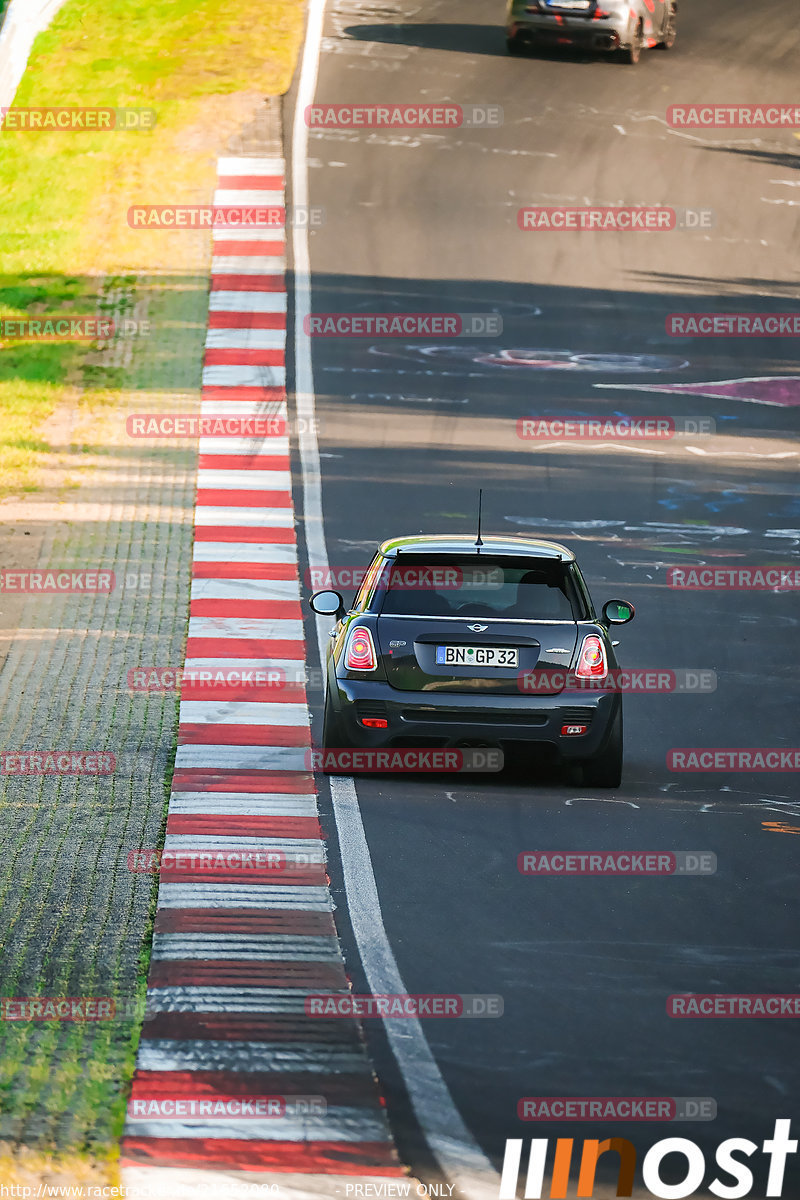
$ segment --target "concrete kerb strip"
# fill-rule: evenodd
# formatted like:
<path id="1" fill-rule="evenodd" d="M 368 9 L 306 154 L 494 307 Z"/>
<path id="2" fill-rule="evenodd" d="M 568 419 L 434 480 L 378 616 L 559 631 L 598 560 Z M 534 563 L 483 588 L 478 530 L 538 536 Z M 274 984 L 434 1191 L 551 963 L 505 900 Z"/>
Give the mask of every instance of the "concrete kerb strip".
<path id="1" fill-rule="evenodd" d="M 304 686 L 276 690 L 276 702 L 262 703 L 255 684 L 253 699 L 183 699 L 165 845 L 173 850 L 268 846 L 304 857 L 304 871 L 164 874 L 160 884 L 145 1020 L 121 1153 L 121 1178 L 128 1197 L 198 1200 L 198 1192 L 226 1200 L 258 1190 L 298 1200 L 353 1194 L 353 1184 L 383 1184 L 387 1196 L 417 1192 L 397 1156 L 358 1021 L 305 1015 L 306 994 L 346 994 L 349 987 L 333 920 L 313 775 L 309 772 L 310 722 Z M 284 434 L 259 438 L 200 438 L 194 558 L 186 663 L 210 663 L 222 670 L 253 660 L 304 662 L 306 654 L 301 613 L 288 441 Z M 287 420 L 285 385 L 285 324 L 264 348 L 249 318 L 266 296 L 284 298 L 269 310 L 285 314 L 285 255 L 261 257 L 244 241 L 239 255 L 222 228 L 213 230 L 215 241 L 226 239 L 225 254 L 212 257 L 210 314 L 223 310 L 234 334 L 221 349 L 218 329 L 209 329 L 204 366 L 203 409 L 244 413 L 267 402 L 273 415 Z M 276 1118 L 212 1119 L 150 1113 L 153 1100 L 226 1097 L 319 1096 L 322 1111 Z M 281 154 L 236 156 L 219 159 L 216 204 L 284 203 L 284 164 Z M 266 508 L 252 509 L 252 491 L 269 483 Z"/>

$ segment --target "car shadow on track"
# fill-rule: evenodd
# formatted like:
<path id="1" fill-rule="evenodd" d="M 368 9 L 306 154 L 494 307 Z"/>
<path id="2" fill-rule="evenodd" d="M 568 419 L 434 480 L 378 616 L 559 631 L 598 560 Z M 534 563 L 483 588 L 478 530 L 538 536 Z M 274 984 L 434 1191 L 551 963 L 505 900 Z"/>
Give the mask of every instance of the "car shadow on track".
<path id="1" fill-rule="evenodd" d="M 504 29 L 500 26 L 460 24 L 409 24 L 391 24 L 356 25 L 346 28 L 345 33 L 354 40 L 476 55 L 509 57 L 506 46 Z M 542 45 L 525 48 L 520 57 L 548 60 L 561 60 L 574 63 L 595 63 L 603 58 L 613 61 L 614 56 L 592 54 L 578 47 Z"/>
<path id="2" fill-rule="evenodd" d="M 498 56 L 506 56 L 504 32 L 502 26 L 453 23 L 424 24 L 420 23 L 382 24 L 354 25 L 346 28 L 345 33 L 355 40 L 417 47 L 434 50 L 447 50 L 459 53 Z"/>

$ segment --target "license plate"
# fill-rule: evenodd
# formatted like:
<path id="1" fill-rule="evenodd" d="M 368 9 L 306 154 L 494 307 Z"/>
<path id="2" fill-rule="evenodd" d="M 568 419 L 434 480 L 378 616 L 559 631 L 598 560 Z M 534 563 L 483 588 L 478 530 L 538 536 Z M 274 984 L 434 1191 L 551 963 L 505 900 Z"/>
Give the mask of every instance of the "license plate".
<path id="1" fill-rule="evenodd" d="M 591 4 L 591 0 L 546 0 L 547 7 L 572 10 L 587 10 Z"/>
<path id="2" fill-rule="evenodd" d="M 510 648 L 459 646 L 438 646 L 436 652 L 436 665 L 497 667 L 518 668 L 518 648 Z"/>

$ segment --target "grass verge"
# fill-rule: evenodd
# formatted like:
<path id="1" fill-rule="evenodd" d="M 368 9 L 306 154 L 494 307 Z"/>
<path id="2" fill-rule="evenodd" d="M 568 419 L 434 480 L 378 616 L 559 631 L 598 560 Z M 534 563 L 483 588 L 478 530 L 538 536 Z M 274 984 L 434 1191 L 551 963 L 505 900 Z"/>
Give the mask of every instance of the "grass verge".
<path id="1" fill-rule="evenodd" d="M 49 433 L 65 410 L 70 413 L 68 447 L 76 468 L 97 473 L 98 454 L 120 454 L 120 425 L 135 393 L 143 411 L 174 401 L 180 409 L 199 395 L 209 243 L 207 232 L 132 230 L 126 222 L 130 204 L 208 203 L 214 183 L 216 159 L 230 136 L 259 113 L 265 95 L 280 94 L 288 86 L 302 31 L 302 0 L 173 0 L 159 7 L 137 0 L 111 0 L 99 7 L 84 0 L 68 0 L 51 28 L 38 38 L 14 107 L 121 107 L 154 109 L 156 126 L 139 132 L 0 132 L 0 320 L 95 315 L 116 304 L 116 311 L 146 316 L 150 326 L 146 352 L 126 358 L 85 343 L 2 340 L 0 348 L 0 497 L 36 491 L 55 452 Z M 42 1130 L 42 1137 L 4 1133 L 0 1148 L 1 1183 L 113 1181 L 114 1142 L 122 1126 L 139 1031 L 134 1025 L 121 1039 L 101 1030 L 49 1030 L 34 1039 L 22 1028 L 5 1030 L 0 1091 L 3 1129 Z M 134 991 L 143 996 L 148 966 L 147 928 L 130 931 L 144 940 Z"/>
<path id="2" fill-rule="evenodd" d="M 186 269 L 187 255 L 203 259 L 207 233 L 129 229 L 126 212 L 131 203 L 207 202 L 214 180 L 214 159 L 227 137 L 257 112 L 263 96 L 282 93 L 288 86 L 302 31 L 302 0 L 174 0 L 159 6 L 139 0 L 110 0 L 100 7 L 85 0 L 69 0 L 37 42 L 13 107 L 63 106 L 148 108 L 155 111 L 155 127 L 138 131 L 0 131 L 0 319 L 22 319 L 56 315 L 94 315 L 106 274 L 173 279 Z M 0 340 L 0 496 L 36 489 L 49 447 L 41 423 L 77 389 L 83 401 L 113 403 L 125 376 L 86 366 L 92 348 L 85 344 Z"/>

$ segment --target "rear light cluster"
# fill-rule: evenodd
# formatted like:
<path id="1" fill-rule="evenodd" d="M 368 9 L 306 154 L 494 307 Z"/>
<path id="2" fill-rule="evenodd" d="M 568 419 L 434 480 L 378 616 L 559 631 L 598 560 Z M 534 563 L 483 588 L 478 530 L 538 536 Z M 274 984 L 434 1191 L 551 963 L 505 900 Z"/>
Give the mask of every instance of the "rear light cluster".
<path id="1" fill-rule="evenodd" d="M 587 679 L 594 678 L 598 679 L 606 677 L 608 671 L 608 665 L 605 647 L 602 639 L 596 635 L 587 635 L 583 641 L 575 672 L 576 677 Z M 561 725 L 561 736 L 582 736 L 588 731 L 588 722 L 576 721 Z"/>
<path id="2" fill-rule="evenodd" d="M 608 667 L 605 647 L 601 638 L 596 635 L 589 635 L 584 638 L 575 674 L 579 678 L 604 678 L 608 672 Z"/>
<path id="3" fill-rule="evenodd" d="M 355 626 L 349 637 L 345 660 L 345 665 L 348 670 L 373 671 L 377 669 L 377 659 L 371 634 L 368 628 L 361 626 Z"/>

